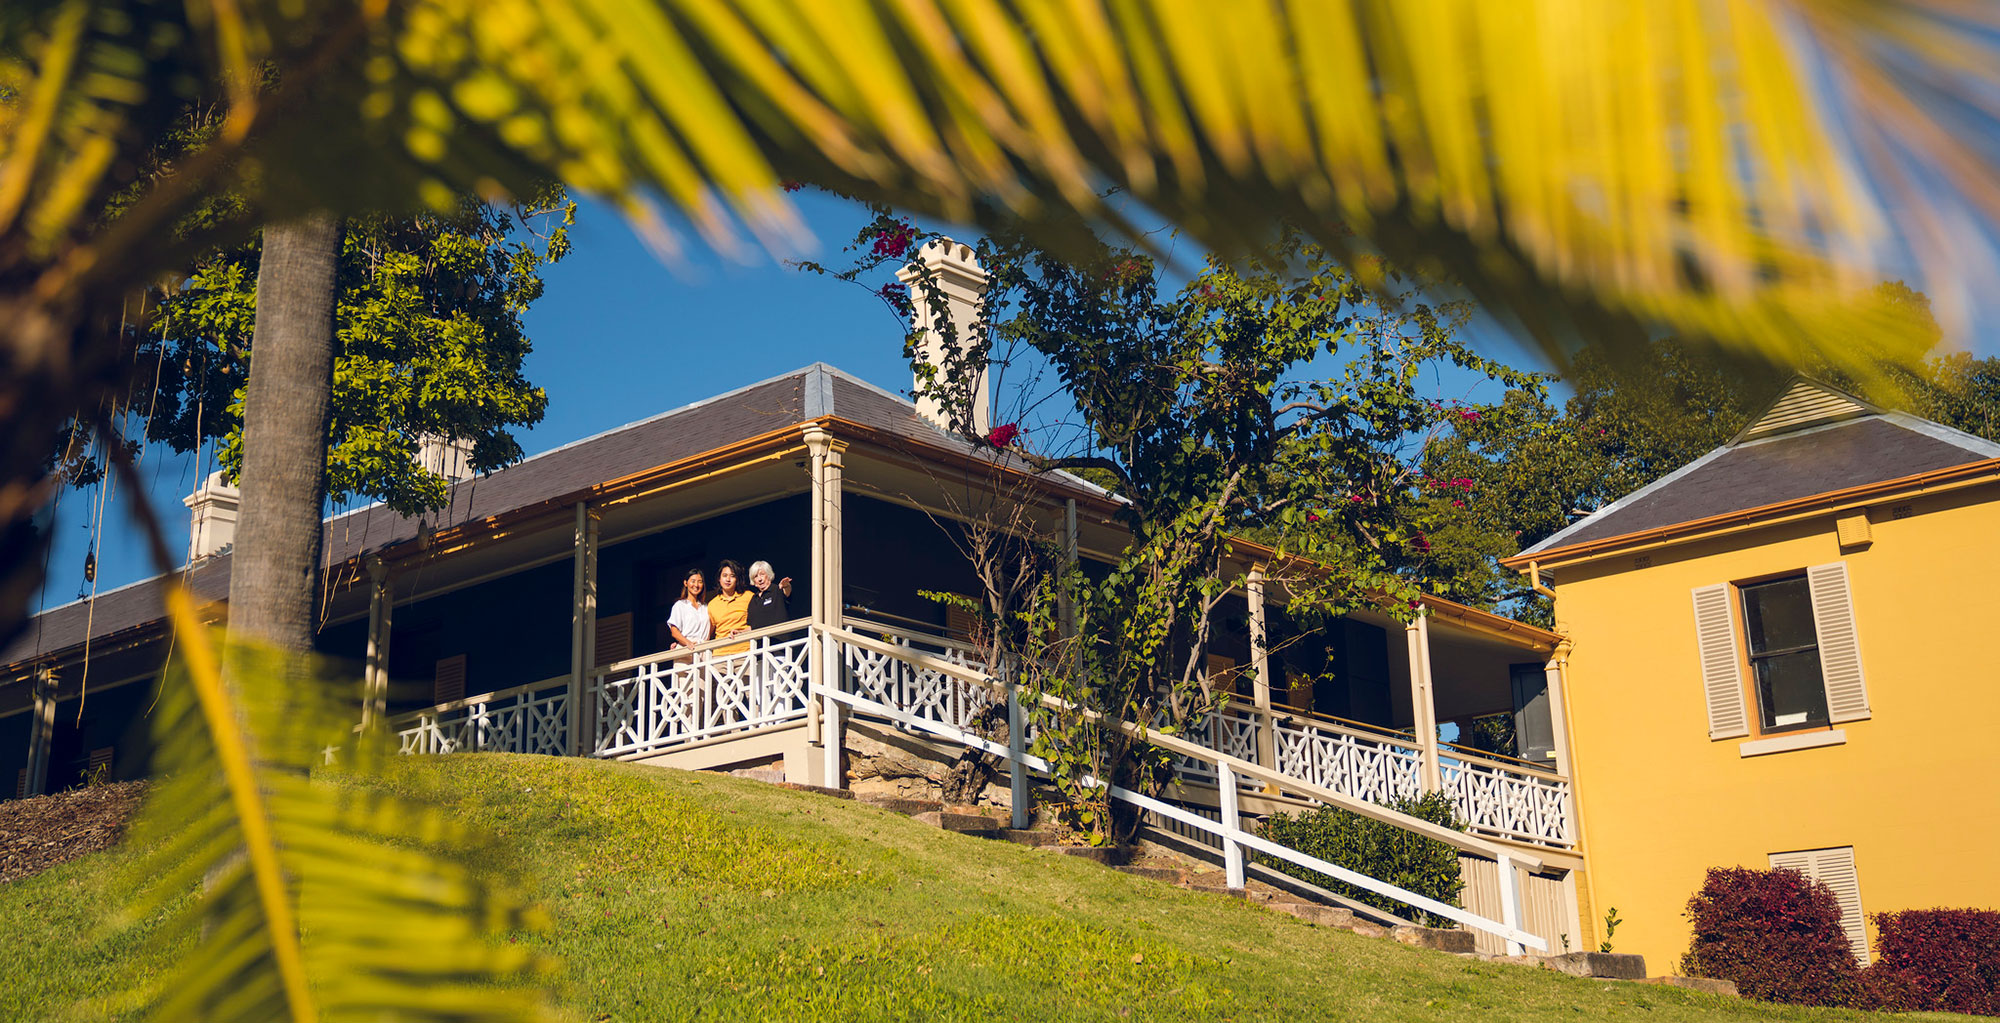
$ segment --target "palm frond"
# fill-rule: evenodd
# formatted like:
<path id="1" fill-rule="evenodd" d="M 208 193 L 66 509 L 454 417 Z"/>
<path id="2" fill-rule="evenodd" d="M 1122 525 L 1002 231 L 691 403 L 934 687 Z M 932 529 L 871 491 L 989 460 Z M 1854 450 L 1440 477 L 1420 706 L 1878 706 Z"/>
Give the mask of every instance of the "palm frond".
<path id="1" fill-rule="evenodd" d="M 177 627 L 178 668 L 165 679 L 154 716 L 156 784 L 133 838 L 147 852 L 135 868 L 133 915 L 170 914 L 152 940 L 198 945 L 178 972 L 132 998 L 157 1020 L 387 1020 L 518 1021 L 546 1019 L 545 1002 L 532 986 L 544 967 L 522 946 L 497 940 L 506 932 L 531 927 L 533 915 L 463 865 L 469 840 L 464 830 L 361 781 L 356 771 L 380 762 L 350 730 L 343 733 L 335 686 L 296 657 L 252 648 L 232 651 L 230 674 L 255 683 L 229 690 L 184 592 L 176 590 L 168 603 Z M 323 766 L 336 747 L 342 770 Z"/>

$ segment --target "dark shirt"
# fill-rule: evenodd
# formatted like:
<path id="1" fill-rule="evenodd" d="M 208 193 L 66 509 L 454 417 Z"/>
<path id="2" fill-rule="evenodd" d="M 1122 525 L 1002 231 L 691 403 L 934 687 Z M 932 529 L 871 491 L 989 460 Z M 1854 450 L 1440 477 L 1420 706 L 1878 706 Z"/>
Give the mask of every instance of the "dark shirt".
<path id="1" fill-rule="evenodd" d="M 786 600 L 778 586 L 774 584 L 762 592 L 753 593 L 747 615 L 748 625 L 752 630 L 783 623 L 789 620 Z"/>

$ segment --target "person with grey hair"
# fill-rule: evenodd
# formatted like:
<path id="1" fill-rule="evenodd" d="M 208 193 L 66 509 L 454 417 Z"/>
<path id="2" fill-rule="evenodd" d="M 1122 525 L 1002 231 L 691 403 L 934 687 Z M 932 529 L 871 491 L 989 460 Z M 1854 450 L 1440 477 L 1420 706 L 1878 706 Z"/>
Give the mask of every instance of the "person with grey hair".
<path id="1" fill-rule="evenodd" d="M 758 559 L 748 569 L 749 581 L 753 591 L 748 614 L 748 625 L 752 630 L 780 624 L 789 620 L 787 601 L 791 594 L 793 581 L 789 576 L 774 582 L 775 574 L 769 562 Z"/>

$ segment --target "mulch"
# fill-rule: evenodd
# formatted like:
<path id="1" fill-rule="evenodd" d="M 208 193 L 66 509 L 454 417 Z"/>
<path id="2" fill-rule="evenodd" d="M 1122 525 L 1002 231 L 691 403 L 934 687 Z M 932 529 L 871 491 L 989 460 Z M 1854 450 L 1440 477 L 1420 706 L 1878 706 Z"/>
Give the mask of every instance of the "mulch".
<path id="1" fill-rule="evenodd" d="M 140 806 L 146 783 L 141 780 L 77 789 L 40 797 L 0 802 L 0 884 L 31 875 L 115 844 Z"/>

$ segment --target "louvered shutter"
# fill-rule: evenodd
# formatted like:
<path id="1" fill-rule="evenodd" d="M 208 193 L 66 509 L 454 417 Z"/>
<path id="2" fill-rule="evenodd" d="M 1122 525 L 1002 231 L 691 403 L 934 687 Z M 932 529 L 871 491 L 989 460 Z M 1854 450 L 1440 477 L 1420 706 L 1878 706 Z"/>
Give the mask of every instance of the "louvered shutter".
<path id="1" fill-rule="evenodd" d="M 99 770 L 104 770 L 108 774 L 114 758 L 114 747 L 102 747 L 90 751 L 88 759 L 87 771 L 94 777 Z"/>
<path id="2" fill-rule="evenodd" d="M 1695 588 L 1692 593 L 1698 644 L 1711 740 L 1747 736 L 1749 729 L 1737 642 L 1733 624 L 1731 590 L 1727 583 Z"/>
<path id="3" fill-rule="evenodd" d="M 632 656 L 632 614 L 628 613 L 598 618 L 596 624 L 594 658 L 594 668 L 629 660 Z"/>
<path id="4" fill-rule="evenodd" d="M 1866 966 L 1869 959 L 1864 913 L 1859 893 L 1858 879 L 1852 847 L 1835 848 L 1770 854 L 1770 868 L 1792 870 L 1825 885 L 1833 892 L 1841 909 L 1843 929 L 1859 963 Z"/>
<path id="5" fill-rule="evenodd" d="M 1836 562 L 1811 568 L 1807 571 L 1830 723 L 1868 719 L 1870 713 L 1864 681 L 1855 622 L 1845 563 Z"/>
<path id="6" fill-rule="evenodd" d="M 442 704 L 463 699 L 467 674 L 467 655 L 460 654 L 437 661 L 434 679 L 434 703 Z"/>
<path id="7" fill-rule="evenodd" d="M 17 782 L 15 792 L 15 798 L 19 799 L 27 797 L 28 781 L 28 768 L 23 767 L 17 771 Z"/>

